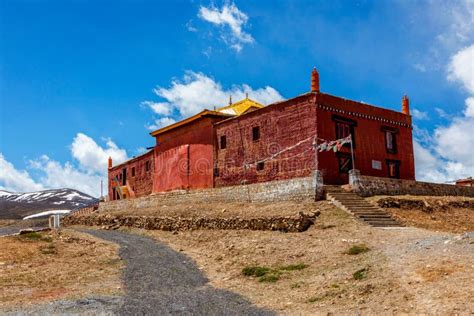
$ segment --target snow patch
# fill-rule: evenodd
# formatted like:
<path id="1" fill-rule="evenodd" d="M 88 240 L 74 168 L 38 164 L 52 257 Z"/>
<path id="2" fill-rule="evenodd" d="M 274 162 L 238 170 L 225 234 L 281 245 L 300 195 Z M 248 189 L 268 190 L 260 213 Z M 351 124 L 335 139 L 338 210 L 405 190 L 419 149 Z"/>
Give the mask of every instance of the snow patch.
<path id="1" fill-rule="evenodd" d="M 24 217 L 23 220 L 39 217 L 51 215 L 64 214 L 68 214 L 72 211 L 70 210 L 50 210 L 52 211 L 48 211 L 42 212 Z"/>

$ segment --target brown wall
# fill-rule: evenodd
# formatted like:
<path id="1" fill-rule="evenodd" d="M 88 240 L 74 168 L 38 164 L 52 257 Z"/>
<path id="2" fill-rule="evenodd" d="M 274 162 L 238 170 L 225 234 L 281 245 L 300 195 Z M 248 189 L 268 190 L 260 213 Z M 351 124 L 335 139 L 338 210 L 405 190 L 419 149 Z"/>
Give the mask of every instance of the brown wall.
<path id="1" fill-rule="evenodd" d="M 111 181 L 117 176 L 121 179 L 123 169 L 126 168 L 128 184 L 132 189 L 137 197 L 148 195 L 152 193 L 153 183 L 154 163 L 153 150 L 143 155 L 139 156 L 124 163 L 109 169 L 108 177 L 109 185 L 109 199 L 113 200 L 113 187 L 116 187 L 115 181 Z M 146 172 L 146 161 L 150 161 L 150 170 Z M 135 176 L 132 176 L 132 168 L 135 168 Z"/>
<path id="2" fill-rule="evenodd" d="M 387 159 L 400 161 L 400 179 L 415 180 L 415 175 L 412 136 L 411 117 L 402 113 L 376 107 L 324 94 L 317 94 L 318 108 L 317 112 L 318 122 L 318 137 L 323 139 L 332 140 L 336 139 L 336 131 L 334 115 L 356 121 L 356 125 L 354 128 L 355 140 L 354 144 L 355 166 L 364 175 L 380 177 L 388 177 L 389 173 L 386 161 Z M 343 184 L 348 183 L 348 174 L 340 173 L 337 156 L 333 151 L 318 153 L 319 168 L 322 172 L 325 184 Z M 395 154 L 386 152 L 385 135 L 381 128 L 388 127 L 399 131 L 396 135 L 397 150 Z M 382 170 L 372 169 L 372 160 L 381 161 Z M 340 151 L 350 153 L 350 145 Z"/>
<path id="3" fill-rule="evenodd" d="M 252 183 L 308 176 L 313 172 L 315 163 L 314 151 L 311 146 L 312 139 L 264 162 L 263 171 L 256 170 L 256 161 L 272 157 L 272 155 L 301 141 L 316 136 L 316 125 L 319 139 L 336 140 L 336 122 L 332 119 L 334 115 L 355 121 L 356 126 L 354 127 L 355 141 L 354 148 L 355 166 L 363 175 L 389 177 L 387 160 L 395 160 L 400 162 L 400 179 L 414 179 L 414 162 L 412 136 L 411 117 L 399 112 L 389 110 L 320 93 L 310 93 L 253 112 L 245 115 L 216 124 L 216 136 L 219 146 L 221 136 L 225 135 L 227 145 L 224 150 L 217 146 L 216 154 L 219 176 L 215 178 L 215 186 L 235 185 L 244 182 Z M 318 152 L 318 169 L 322 171 L 324 182 L 328 184 L 348 184 L 348 174 L 339 172 L 338 154 L 332 151 Z M 393 153 L 386 152 L 385 135 L 382 128 L 396 129 L 397 152 Z M 252 142 L 252 129 L 255 125 L 260 127 L 260 139 Z M 380 161 L 382 170 L 372 168 L 372 160 Z M 350 146 L 342 148 L 341 152 L 350 154 Z"/>
<path id="4" fill-rule="evenodd" d="M 236 118 L 221 122 L 215 125 L 217 140 L 216 153 L 219 176 L 215 178 L 215 186 L 222 186 L 239 184 L 243 181 L 251 183 L 310 176 L 314 167 L 314 151 L 311 146 L 312 140 L 316 132 L 316 111 L 314 95 L 308 94 L 249 113 Z M 257 171 L 257 161 L 267 158 L 279 152 L 283 149 L 294 145 L 307 138 L 311 139 L 292 149 L 278 155 L 272 159 L 264 162 L 263 170 Z M 252 127 L 260 127 L 260 138 L 257 142 L 252 140 Z M 220 149 L 220 139 L 226 135 L 226 149 Z M 248 163 L 248 168 L 243 167 Z"/>

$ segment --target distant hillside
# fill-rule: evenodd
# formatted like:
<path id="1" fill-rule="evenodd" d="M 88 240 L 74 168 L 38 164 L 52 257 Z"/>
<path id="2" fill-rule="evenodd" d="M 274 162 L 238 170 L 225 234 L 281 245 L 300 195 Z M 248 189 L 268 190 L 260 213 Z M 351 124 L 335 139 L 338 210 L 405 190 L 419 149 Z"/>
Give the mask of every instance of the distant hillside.
<path id="1" fill-rule="evenodd" d="M 0 190 L 0 219 L 21 219 L 26 216 L 49 210 L 71 210 L 82 206 L 86 206 L 96 200 L 96 199 L 86 194 L 76 190 L 70 189 L 56 189 L 27 193 L 16 193 Z"/>

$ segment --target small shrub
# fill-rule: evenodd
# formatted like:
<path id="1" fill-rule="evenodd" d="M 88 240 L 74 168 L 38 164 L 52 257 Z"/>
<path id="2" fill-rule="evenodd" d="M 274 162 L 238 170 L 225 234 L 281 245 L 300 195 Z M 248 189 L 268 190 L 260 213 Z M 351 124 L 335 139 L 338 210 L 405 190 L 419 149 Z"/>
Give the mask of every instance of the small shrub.
<path id="1" fill-rule="evenodd" d="M 29 233 L 25 233 L 20 235 L 19 234 L 20 238 L 31 240 L 39 240 L 43 237 L 42 236 L 40 233 L 36 232 L 27 232 Z"/>
<path id="2" fill-rule="evenodd" d="M 294 264 L 280 267 L 279 270 L 290 271 L 302 270 L 308 267 L 308 265 L 306 264 L 300 263 L 298 264 Z"/>
<path id="3" fill-rule="evenodd" d="M 301 286 L 301 284 L 297 282 L 298 283 L 294 283 L 290 285 L 290 288 L 293 289 L 300 288 Z"/>
<path id="4" fill-rule="evenodd" d="M 250 276 L 261 277 L 268 273 L 270 270 L 269 268 L 261 266 L 246 266 L 248 267 L 244 267 L 242 271 L 242 274 L 246 276 Z"/>
<path id="5" fill-rule="evenodd" d="M 321 300 L 321 297 L 319 297 L 313 296 L 315 297 L 311 297 L 306 301 L 309 303 L 314 303 Z"/>
<path id="6" fill-rule="evenodd" d="M 333 288 L 337 288 L 341 287 L 337 284 L 335 283 L 330 286 Z"/>
<path id="7" fill-rule="evenodd" d="M 273 283 L 279 280 L 280 278 L 280 274 L 278 273 L 272 273 L 270 274 L 266 274 L 262 276 L 259 278 L 259 282 L 269 282 Z"/>
<path id="8" fill-rule="evenodd" d="M 41 233 L 37 232 L 30 232 L 26 233 L 19 235 L 19 238 L 23 240 L 38 241 L 52 242 L 53 240 L 51 236 L 43 236 Z"/>
<path id="9" fill-rule="evenodd" d="M 52 242 L 53 241 L 52 237 L 48 236 L 44 236 L 46 237 L 42 237 L 41 240 L 47 242 Z"/>
<path id="10" fill-rule="evenodd" d="M 367 278 L 367 269 L 365 268 L 361 269 L 360 269 L 353 273 L 353 278 L 356 280 L 361 280 Z"/>
<path id="11" fill-rule="evenodd" d="M 49 246 L 42 247 L 40 248 L 40 252 L 43 254 L 49 255 L 50 254 L 56 254 L 57 252 L 57 250 L 53 243 L 48 245 Z"/>
<path id="12" fill-rule="evenodd" d="M 360 244 L 362 245 L 355 245 L 348 249 L 346 253 L 350 255 L 356 255 L 367 252 L 370 250 L 365 244 Z"/>

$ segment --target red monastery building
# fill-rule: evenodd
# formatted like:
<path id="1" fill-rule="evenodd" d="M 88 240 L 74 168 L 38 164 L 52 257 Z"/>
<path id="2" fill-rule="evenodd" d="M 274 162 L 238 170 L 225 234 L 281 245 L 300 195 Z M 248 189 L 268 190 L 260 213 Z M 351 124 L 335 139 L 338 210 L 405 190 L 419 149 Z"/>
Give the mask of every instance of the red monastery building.
<path id="1" fill-rule="evenodd" d="M 325 184 L 347 184 L 349 169 L 358 169 L 362 175 L 415 180 L 411 117 L 409 113 L 409 99 L 405 96 L 402 100 L 402 113 L 334 96 L 320 92 L 318 72 L 314 69 L 312 75 L 311 92 L 280 102 L 264 106 L 248 98 L 213 111 L 205 110 L 191 117 L 150 133 L 156 140 L 155 148 L 144 154 L 112 168 L 109 160 L 109 196 L 113 199 L 144 196 L 151 193 L 182 189 L 199 189 L 311 176 L 315 170 L 319 170 Z"/>

